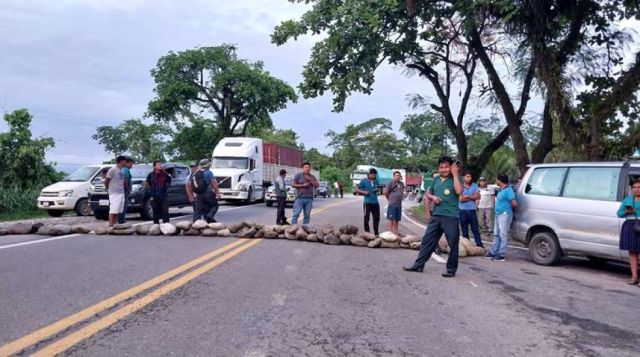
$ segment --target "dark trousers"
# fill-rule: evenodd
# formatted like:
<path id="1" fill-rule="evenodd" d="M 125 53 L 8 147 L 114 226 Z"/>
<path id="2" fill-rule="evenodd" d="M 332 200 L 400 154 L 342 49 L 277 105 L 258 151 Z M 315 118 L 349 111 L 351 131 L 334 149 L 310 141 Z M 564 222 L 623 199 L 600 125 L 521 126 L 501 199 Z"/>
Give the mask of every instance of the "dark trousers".
<path id="1" fill-rule="evenodd" d="M 198 218 L 198 219 L 202 218 L 209 222 L 214 220 L 215 214 L 217 213 L 219 206 L 216 198 L 213 192 L 206 192 L 201 194 L 197 194 L 195 202 L 195 208 Z"/>
<path id="2" fill-rule="evenodd" d="M 126 216 L 128 208 L 129 202 L 129 198 L 130 194 L 127 192 L 125 192 L 124 199 L 124 207 L 122 212 L 118 215 L 117 222 L 119 224 L 124 224 L 126 220 Z"/>
<path id="3" fill-rule="evenodd" d="M 281 224 L 285 224 L 286 219 L 285 214 L 286 197 L 278 197 L 276 198 L 277 204 L 277 213 L 276 224 L 281 225 Z"/>
<path id="4" fill-rule="evenodd" d="M 364 228 L 365 232 L 370 232 L 369 225 L 370 216 L 373 216 L 373 229 L 376 236 L 379 234 L 380 210 L 379 204 L 364 203 Z"/>
<path id="5" fill-rule="evenodd" d="M 152 197 L 150 202 L 151 202 L 153 213 L 153 221 L 155 224 L 159 224 L 161 218 L 164 224 L 170 222 L 169 218 L 169 214 L 168 199 L 164 198 Z"/>
<path id="6" fill-rule="evenodd" d="M 469 226 L 471 226 L 471 231 L 474 237 L 475 243 L 477 246 L 481 247 L 483 246 L 481 236 L 479 229 L 478 219 L 477 217 L 476 210 L 460 210 L 460 221 L 462 236 L 469 239 Z"/>
<path id="7" fill-rule="evenodd" d="M 340 194 L 340 198 L 343 198 L 344 189 L 340 188 L 339 190 Z"/>
<path id="8" fill-rule="evenodd" d="M 459 244 L 459 218 L 443 216 L 433 216 L 430 220 L 421 242 L 421 247 L 417 258 L 414 264 L 414 268 L 423 268 L 438 245 L 441 236 L 444 233 L 450 249 L 449 257 L 446 264 L 447 272 L 455 274 L 458 266 Z"/>

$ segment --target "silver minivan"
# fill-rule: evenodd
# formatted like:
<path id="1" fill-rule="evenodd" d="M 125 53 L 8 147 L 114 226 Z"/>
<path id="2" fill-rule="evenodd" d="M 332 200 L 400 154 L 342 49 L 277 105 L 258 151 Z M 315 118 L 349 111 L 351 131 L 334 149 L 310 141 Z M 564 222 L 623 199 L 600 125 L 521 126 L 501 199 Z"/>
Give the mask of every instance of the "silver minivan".
<path id="1" fill-rule="evenodd" d="M 619 250 L 619 233 L 624 220 L 617 217 L 616 213 L 624 197 L 630 193 L 629 183 L 632 176 L 640 178 L 640 162 L 587 162 L 531 165 L 518 187 L 517 198 L 519 205 L 511 227 L 512 238 L 528 246 L 531 255 L 535 263 L 543 265 L 553 265 L 564 255 L 583 255 L 593 260 L 602 262 L 607 260 L 628 261 L 628 254 Z"/>

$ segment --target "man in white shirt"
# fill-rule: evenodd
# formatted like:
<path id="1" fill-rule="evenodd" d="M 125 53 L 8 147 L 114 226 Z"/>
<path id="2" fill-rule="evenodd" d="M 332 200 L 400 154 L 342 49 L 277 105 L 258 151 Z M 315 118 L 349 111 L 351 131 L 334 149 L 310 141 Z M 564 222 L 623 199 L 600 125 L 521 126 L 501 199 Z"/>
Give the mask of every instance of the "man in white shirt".
<path id="1" fill-rule="evenodd" d="M 493 235 L 495 196 L 495 190 L 489 187 L 484 177 L 482 177 L 478 180 L 480 196 L 478 204 L 478 219 L 480 226 L 481 233 L 491 236 Z"/>

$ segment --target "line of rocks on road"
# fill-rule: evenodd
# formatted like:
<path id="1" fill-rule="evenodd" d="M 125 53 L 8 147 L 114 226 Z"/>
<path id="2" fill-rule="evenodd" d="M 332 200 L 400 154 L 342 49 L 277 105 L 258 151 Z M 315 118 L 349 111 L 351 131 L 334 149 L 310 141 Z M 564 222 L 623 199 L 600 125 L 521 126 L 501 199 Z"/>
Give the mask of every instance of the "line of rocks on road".
<path id="1" fill-rule="evenodd" d="M 345 225 L 338 228 L 332 225 L 326 225 L 319 227 L 304 225 L 263 225 L 247 220 L 237 223 L 226 225 L 222 223 L 208 223 L 202 219 L 192 223 L 187 221 L 181 221 L 174 224 L 169 223 L 134 226 L 130 223 L 119 224 L 109 228 L 99 227 L 92 231 L 87 225 L 74 225 L 56 224 L 52 225 L 17 223 L 5 228 L 0 228 L 0 235 L 7 234 L 36 234 L 50 236 L 58 236 L 72 234 L 86 234 L 126 236 L 132 235 L 143 236 L 194 236 L 281 239 L 323 243 L 329 245 L 351 245 L 360 247 L 397 249 L 401 248 L 419 250 L 421 245 L 421 237 L 410 235 L 399 237 L 390 232 L 384 232 L 377 237 L 373 234 L 366 232 L 360 232 L 358 227 L 351 225 Z M 460 256 L 474 256 L 485 255 L 486 249 L 476 246 L 467 239 L 461 239 L 459 247 Z M 441 240 L 441 250 L 446 250 L 446 241 Z"/>

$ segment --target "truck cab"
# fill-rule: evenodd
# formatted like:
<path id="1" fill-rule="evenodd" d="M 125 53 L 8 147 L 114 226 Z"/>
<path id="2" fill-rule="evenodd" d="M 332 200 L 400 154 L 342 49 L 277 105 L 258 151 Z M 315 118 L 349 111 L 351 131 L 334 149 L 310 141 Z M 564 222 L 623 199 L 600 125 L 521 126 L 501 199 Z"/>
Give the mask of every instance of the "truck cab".
<path id="1" fill-rule="evenodd" d="M 254 202 L 264 197 L 263 179 L 263 144 L 261 139 L 256 138 L 234 137 L 229 137 L 221 140 L 213 151 L 212 170 L 215 176 L 219 186 L 222 200 L 231 201 L 243 201 L 247 203 Z"/>

